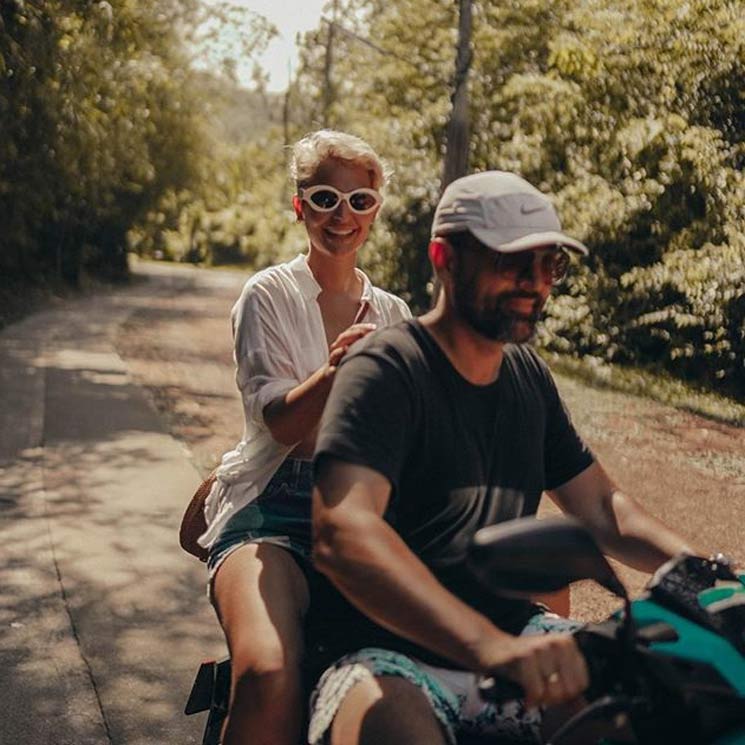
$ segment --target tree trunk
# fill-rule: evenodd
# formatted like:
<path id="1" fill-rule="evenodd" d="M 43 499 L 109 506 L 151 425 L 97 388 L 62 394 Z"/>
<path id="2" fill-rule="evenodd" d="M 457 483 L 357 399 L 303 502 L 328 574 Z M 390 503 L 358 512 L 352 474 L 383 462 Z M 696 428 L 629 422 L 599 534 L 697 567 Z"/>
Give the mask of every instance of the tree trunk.
<path id="1" fill-rule="evenodd" d="M 325 128 L 331 126 L 331 111 L 335 98 L 334 87 L 332 78 L 334 45 L 336 30 L 336 26 L 338 15 L 338 0 L 333 1 L 332 19 L 328 24 L 327 45 L 326 45 L 324 65 L 324 88 L 323 92 L 324 96 L 322 121 Z"/>

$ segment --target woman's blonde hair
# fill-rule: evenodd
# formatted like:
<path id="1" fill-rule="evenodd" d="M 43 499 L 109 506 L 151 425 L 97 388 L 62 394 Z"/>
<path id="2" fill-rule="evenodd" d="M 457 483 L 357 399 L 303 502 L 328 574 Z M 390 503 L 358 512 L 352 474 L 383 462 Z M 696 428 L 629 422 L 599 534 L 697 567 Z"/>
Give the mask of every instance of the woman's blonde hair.
<path id="1" fill-rule="evenodd" d="M 336 159 L 354 165 L 359 165 L 367 169 L 371 176 L 373 189 L 381 189 L 385 184 L 389 175 L 387 164 L 381 159 L 370 145 L 360 138 L 350 134 L 328 129 L 322 129 L 306 135 L 294 145 L 290 173 L 298 188 L 308 186 L 322 163 L 329 159 Z"/>

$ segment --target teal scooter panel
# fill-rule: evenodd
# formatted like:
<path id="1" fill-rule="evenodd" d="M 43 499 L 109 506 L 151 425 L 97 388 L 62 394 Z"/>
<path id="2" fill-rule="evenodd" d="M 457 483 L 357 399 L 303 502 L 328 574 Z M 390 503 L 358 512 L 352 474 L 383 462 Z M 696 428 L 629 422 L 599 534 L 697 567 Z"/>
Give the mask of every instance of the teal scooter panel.
<path id="1" fill-rule="evenodd" d="M 659 653 L 713 665 L 739 694 L 745 696 L 745 660 L 730 642 L 713 632 L 666 609 L 649 599 L 639 599 L 632 602 L 632 614 L 639 627 L 661 622 L 666 623 L 676 629 L 679 638 L 675 641 L 651 643 L 650 647 Z"/>
<path id="2" fill-rule="evenodd" d="M 745 730 L 741 730 L 738 732 L 731 732 L 711 742 L 710 745 L 745 745 Z"/>

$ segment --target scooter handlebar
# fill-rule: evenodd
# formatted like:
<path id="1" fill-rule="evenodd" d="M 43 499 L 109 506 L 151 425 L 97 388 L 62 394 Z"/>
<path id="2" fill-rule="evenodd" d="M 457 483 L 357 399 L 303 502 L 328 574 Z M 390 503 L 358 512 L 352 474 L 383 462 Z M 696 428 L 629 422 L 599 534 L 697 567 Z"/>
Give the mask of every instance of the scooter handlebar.
<path id="1" fill-rule="evenodd" d="M 617 637 L 618 621 L 607 621 L 599 624 L 590 624 L 575 631 L 572 635 L 587 663 L 590 679 L 590 689 L 606 680 L 605 666 L 607 666 L 606 659 L 612 660 L 611 665 L 617 665 Z M 525 697 L 525 692 L 521 685 L 512 680 L 498 675 L 482 676 L 478 687 L 479 693 L 483 700 L 497 704 Z"/>

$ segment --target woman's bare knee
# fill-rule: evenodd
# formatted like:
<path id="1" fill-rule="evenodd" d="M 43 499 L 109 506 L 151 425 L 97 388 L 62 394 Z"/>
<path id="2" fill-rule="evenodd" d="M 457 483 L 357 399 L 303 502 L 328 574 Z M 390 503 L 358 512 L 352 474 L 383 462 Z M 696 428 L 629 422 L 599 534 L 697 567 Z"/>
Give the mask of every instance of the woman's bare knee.
<path id="1" fill-rule="evenodd" d="M 275 672 L 259 673 L 252 670 L 234 677 L 233 681 L 230 705 L 231 709 L 239 708 L 243 711 L 253 712 L 263 720 L 299 718 L 302 714 L 300 707 L 304 698 L 301 671 L 297 669 L 283 669 Z"/>
<path id="2" fill-rule="evenodd" d="M 267 636 L 262 639 L 245 639 L 235 640 L 230 644 L 231 662 L 233 679 L 257 677 L 278 676 L 285 670 L 299 670 L 302 658 L 302 643 L 295 641 L 290 641 L 277 636 Z"/>
<path id="3" fill-rule="evenodd" d="M 232 660 L 231 702 L 224 735 L 225 743 L 243 743 L 251 732 L 251 742 L 264 742 L 257 733 L 284 731 L 288 736 L 266 742 L 295 742 L 300 735 L 303 697 L 300 663 L 303 655 L 303 619 L 308 603 L 307 585 L 301 570 L 286 550 L 267 544 L 243 546 L 228 557 L 218 571 L 214 584 L 215 606 L 225 633 Z"/>
<path id="4" fill-rule="evenodd" d="M 331 745 L 372 745 L 383 742 L 389 745 L 444 745 L 445 739 L 441 727 L 427 698 L 419 688 L 403 678 L 390 676 L 359 681 L 349 692 L 339 708 L 331 728 Z"/>

